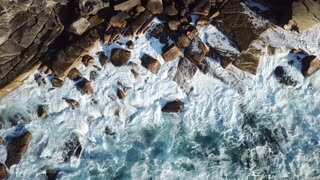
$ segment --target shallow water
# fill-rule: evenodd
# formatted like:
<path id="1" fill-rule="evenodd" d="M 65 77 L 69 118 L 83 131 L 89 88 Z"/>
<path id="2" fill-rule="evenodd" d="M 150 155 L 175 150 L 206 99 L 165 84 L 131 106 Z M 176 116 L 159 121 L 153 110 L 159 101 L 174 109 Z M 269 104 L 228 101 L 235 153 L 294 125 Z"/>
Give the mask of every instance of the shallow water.
<path id="1" fill-rule="evenodd" d="M 319 144 L 320 126 L 320 105 L 319 72 L 305 80 L 296 67 L 288 65 L 289 58 L 286 53 L 262 57 L 256 76 L 249 75 L 232 67 L 222 69 L 215 60 L 208 58 L 211 69 L 208 74 L 202 74 L 199 70 L 189 86 L 194 88 L 188 95 L 173 80 L 178 60 L 165 64 L 161 55 L 161 46 L 157 40 L 142 36 L 135 43 L 135 49 L 130 60 L 139 64 L 139 57 L 145 52 L 161 61 L 162 67 L 156 76 L 141 67 L 140 77 L 136 80 L 128 67 L 115 68 L 110 63 L 100 71 L 93 68 L 78 67 L 88 79 L 91 69 L 99 72 L 99 78 L 91 83 L 95 92 L 92 96 L 82 96 L 71 80 L 67 80 L 61 89 L 51 89 L 51 83 L 39 87 L 32 76 L 19 88 L 0 101 L 0 112 L 5 122 L 6 130 L 0 130 L 0 137 L 22 133 L 14 127 L 10 127 L 9 119 L 18 113 L 22 116 L 21 121 L 32 134 L 33 138 L 27 153 L 19 164 L 11 167 L 9 179 L 44 179 L 45 169 L 59 169 L 59 179 L 259 179 L 263 178 L 276 179 L 294 179 L 319 178 L 320 152 Z M 298 35 L 284 33 L 276 29 L 274 33 L 288 42 L 282 41 L 281 48 L 301 47 L 311 53 L 319 50 L 320 40 L 310 33 L 310 37 L 304 34 L 302 36 L 309 43 L 292 42 L 291 37 Z M 63 162 L 64 144 L 72 133 L 79 134 L 83 150 L 79 159 L 74 157 L 69 161 Z M 285 65 L 292 77 L 300 83 L 295 87 L 285 87 L 279 84 L 273 76 L 274 68 L 279 65 Z M 185 109 L 179 114 L 161 114 L 161 107 L 169 100 L 182 99 L 185 103 Z M 225 42 L 223 47 L 230 48 L 230 44 L 219 34 L 218 42 L 214 37 L 217 31 L 211 27 L 207 29 L 201 29 L 201 35 L 210 44 Z M 123 102 L 116 98 L 117 81 L 126 86 L 133 90 Z M 49 117 L 44 120 L 38 118 L 35 111 L 39 104 L 48 105 Z M 80 102 L 80 109 L 72 110 L 62 98 L 73 98 Z M 91 54 L 103 49 L 108 56 L 112 47 L 97 47 Z M 265 36 L 265 43 L 275 44 L 274 36 L 271 32 L 269 37 Z M 3 145 L 0 149 L 0 161 L 4 162 L 6 155 Z M 106 125 L 116 134 L 112 136 L 104 135 Z M 97 100 L 99 104 L 92 104 L 93 99 Z M 95 64 L 99 66 L 96 56 Z"/>

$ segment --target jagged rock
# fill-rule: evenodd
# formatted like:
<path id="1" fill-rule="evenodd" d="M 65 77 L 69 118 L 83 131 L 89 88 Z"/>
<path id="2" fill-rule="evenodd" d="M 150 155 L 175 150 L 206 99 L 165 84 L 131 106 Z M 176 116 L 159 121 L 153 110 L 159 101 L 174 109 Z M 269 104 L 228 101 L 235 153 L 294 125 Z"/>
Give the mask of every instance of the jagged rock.
<path id="1" fill-rule="evenodd" d="M 202 64 L 203 61 L 208 50 L 206 46 L 201 40 L 200 38 L 196 38 L 191 42 L 190 46 L 185 49 L 185 57 L 187 58 L 193 63 L 197 66 Z"/>
<path id="2" fill-rule="evenodd" d="M 113 27 L 115 27 L 122 28 L 126 26 L 127 22 L 126 20 L 129 16 L 130 15 L 124 12 L 119 12 L 121 13 L 118 13 L 114 16 L 111 18 L 110 23 Z"/>
<path id="3" fill-rule="evenodd" d="M 194 40 L 197 36 L 198 38 L 199 31 L 198 33 L 198 29 L 193 26 L 190 26 L 190 28 L 187 32 L 187 35 L 190 40 Z"/>
<path id="4" fill-rule="evenodd" d="M 144 54 L 141 59 L 141 62 L 142 66 L 143 66 L 151 72 L 155 74 L 157 74 L 161 66 L 161 63 L 156 59 L 155 59 L 152 57 L 146 54 Z"/>
<path id="5" fill-rule="evenodd" d="M 231 63 L 235 66 L 240 69 L 244 71 L 246 71 L 250 73 L 255 75 L 257 73 L 257 69 L 259 64 L 260 56 L 253 54 L 255 53 L 250 53 L 250 51 L 248 50 L 245 52 L 241 53 L 239 57 L 234 61 Z"/>
<path id="6" fill-rule="evenodd" d="M 12 138 L 9 143 L 7 149 L 7 157 L 5 163 L 9 169 L 12 165 L 17 164 L 18 164 L 23 156 L 26 152 L 28 148 L 30 142 L 32 138 L 32 134 L 28 131 L 22 135 L 18 137 Z"/>
<path id="7" fill-rule="evenodd" d="M 52 82 L 53 87 L 55 87 L 59 88 L 63 86 L 64 82 L 64 81 L 56 77 L 55 77 L 51 79 L 51 84 Z"/>
<path id="8" fill-rule="evenodd" d="M 55 169 L 47 169 L 46 172 L 47 180 L 56 180 L 57 178 L 57 174 L 58 176 L 59 171 Z"/>
<path id="9" fill-rule="evenodd" d="M 203 16 L 207 16 L 209 15 L 210 7 L 211 9 L 211 4 L 210 0 L 200 0 L 198 3 L 198 0 L 196 6 L 192 9 L 191 13 L 194 14 Z"/>
<path id="10" fill-rule="evenodd" d="M 118 67 L 126 65 L 131 57 L 131 52 L 123 49 L 117 48 L 116 49 L 112 49 L 111 54 L 111 61 L 114 66 Z"/>
<path id="11" fill-rule="evenodd" d="M 68 98 L 64 99 L 72 109 L 76 109 L 80 107 L 80 103 L 77 101 L 73 99 L 66 99 Z"/>
<path id="12" fill-rule="evenodd" d="M 136 18 L 130 23 L 130 31 L 131 31 L 133 36 L 135 36 L 142 33 L 146 32 L 149 28 L 154 17 L 153 16 L 149 11 L 144 11 Z"/>
<path id="13" fill-rule="evenodd" d="M 187 83 L 192 80 L 192 79 L 196 73 L 198 68 L 187 59 L 185 58 L 181 58 L 178 65 L 177 71 L 173 79 L 173 80 L 179 84 L 182 84 Z"/>
<path id="14" fill-rule="evenodd" d="M 139 6 L 136 6 L 136 14 L 138 15 L 145 11 L 145 7 L 141 5 L 137 5 Z"/>
<path id="15" fill-rule="evenodd" d="M 1 179 L 6 179 L 8 177 L 8 173 L 6 169 L 6 166 L 2 163 L 0 163 L 0 179 L 3 180 Z"/>
<path id="16" fill-rule="evenodd" d="M 176 42 L 177 47 L 181 48 L 185 48 L 189 46 L 190 45 L 190 41 L 188 37 L 189 36 L 183 35 L 179 37 L 178 38 Z"/>
<path id="17" fill-rule="evenodd" d="M 70 80 L 74 81 L 78 81 L 78 80 L 82 79 L 83 76 L 82 75 L 78 69 L 74 68 L 72 69 L 71 69 L 67 76 Z"/>
<path id="18" fill-rule="evenodd" d="M 82 16 L 90 15 L 94 15 L 97 14 L 98 11 L 104 8 L 106 8 L 110 6 L 109 0 L 79 0 L 79 7 L 81 15 Z"/>
<path id="19" fill-rule="evenodd" d="M 70 136 L 66 142 L 65 141 L 64 147 L 64 151 L 62 156 L 63 156 L 64 161 L 66 161 L 70 160 L 70 158 L 74 156 L 78 158 L 80 157 L 82 151 L 82 147 L 80 142 L 79 139 L 78 135 L 74 133 L 71 133 Z"/>
<path id="20" fill-rule="evenodd" d="M 150 36 L 156 38 L 156 39 L 160 39 L 160 37 L 164 31 L 165 29 L 164 25 L 162 24 L 158 24 L 151 30 L 150 35 Z"/>
<path id="21" fill-rule="evenodd" d="M 79 19 L 72 23 L 68 29 L 71 32 L 78 35 L 81 35 L 88 30 L 90 26 L 90 22 L 86 19 L 82 17 L 79 18 Z"/>
<path id="22" fill-rule="evenodd" d="M 82 62 L 86 67 L 91 66 L 92 66 L 94 62 L 94 58 L 93 57 L 89 55 L 86 55 L 82 57 Z"/>
<path id="23" fill-rule="evenodd" d="M 157 14 L 161 14 L 163 11 L 163 5 L 162 0 L 149 0 L 145 8 L 149 11 L 154 15 Z"/>
<path id="24" fill-rule="evenodd" d="M 93 90 L 90 83 L 87 79 L 83 78 L 76 84 L 77 89 L 83 94 L 91 95 L 93 94 Z"/>
<path id="25" fill-rule="evenodd" d="M 133 50 L 134 49 L 134 45 L 133 40 L 132 42 L 131 40 L 126 43 L 126 44 L 128 48 L 128 49 Z"/>
<path id="26" fill-rule="evenodd" d="M 174 31 L 178 30 L 180 23 L 180 21 L 169 21 L 168 24 L 170 30 Z"/>
<path id="27" fill-rule="evenodd" d="M 106 65 L 109 61 L 109 59 L 102 50 L 101 52 L 98 52 L 96 53 L 99 59 L 99 61 L 102 67 Z"/>
<path id="28" fill-rule="evenodd" d="M 120 100 L 124 100 L 126 96 L 126 93 L 122 90 L 119 88 L 117 90 L 117 95 Z"/>
<path id="29" fill-rule="evenodd" d="M 108 45 L 113 43 L 119 40 L 121 36 L 121 32 L 120 32 L 119 28 L 113 27 L 109 29 L 108 30 L 104 35 L 104 44 Z"/>
<path id="30" fill-rule="evenodd" d="M 98 74 L 96 71 L 91 71 L 90 74 L 90 81 L 93 81 L 97 79 L 99 75 Z"/>
<path id="31" fill-rule="evenodd" d="M 130 10 L 134 7 L 142 3 L 141 2 L 140 0 L 114 0 L 114 10 L 117 11 L 126 11 Z"/>
<path id="32" fill-rule="evenodd" d="M 167 62 L 172 61 L 178 58 L 179 57 L 183 56 L 183 52 L 175 45 L 170 45 L 172 46 L 164 47 L 163 50 L 163 59 Z"/>
<path id="33" fill-rule="evenodd" d="M 299 32 L 301 32 L 319 23 L 320 23 L 320 10 L 319 12 L 320 7 L 320 3 L 319 1 L 311 0 L 296 0 L 298 1 L 294 1 L 292 5 L 292 20 L 295 22 Z"/>
<path id="34" fill-rule="evenodd" d="M 40 73 L 42 74 L 49 75 L 53 72 L 46 66 L 44 65 L 41 65 L 41 68 Z"/>
<path id="35" fill-rule="evenodd" d="M 320 69 L 320 62 L 319 58 L 318 58 L 315 56 L 309 55 L 311 56 L 307 56 L 301 60 L 302 66 L 302 67 L 301 71 L 304 76 L 310 76 L 316 72 Z"/>
<path id="36" fill-rule="evenodd" d="M 42 105 L 39 105 L 37 108 L 37 113 L 38 117 L 44 119 L 48 117 L 48 114 L 46 106 Z"/>
<path id="37" fill-rule="evenodd" d="M 299 83 L 292 78 L 293 77 L 288 76 L 287 71 L 283 68 L 285 67 L 279 66 L 274 70 L 274 72 L 275 76 L 278 82 L 281 84 L 288 86 L 295 86 Z"/>
<path id="38" fill-rule="evenodd" d="M 176 101 L 169 102 L 162 108 L 162 112 L 169 113 L 178 113 L 182 111 L 184 107 L 184 103 L 179 100 L 174 100 Z"/>

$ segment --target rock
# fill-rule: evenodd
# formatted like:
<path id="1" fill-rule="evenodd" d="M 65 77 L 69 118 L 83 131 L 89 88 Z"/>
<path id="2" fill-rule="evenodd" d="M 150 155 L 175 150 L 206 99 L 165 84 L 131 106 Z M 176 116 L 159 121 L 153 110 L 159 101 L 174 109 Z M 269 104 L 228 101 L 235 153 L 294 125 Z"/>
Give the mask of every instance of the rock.
<path id="1" fill-rule="evenodd" d="M 0 146 L 2 146 L 4 141 L 3 140 L 0 136 Z"/>
<path id="2" fill-rule="evenodd" d="M 91 95 L 93 94 L 93 90 L 90 83 L 87 79 L 83 78 L 76 84 L 77 89 L 83 94 Z"/>
<path id="3" fill-rule="evenodd" d="M 83 33 L 87 31 L 90 26 L 90 22 L 86 19 L 82 17 L 80 17 L 80 18 L 76 20 L 76 21 L 72 23 L 68 29 L 68 31 L 72 32 L 73 33 L 78 35 L 82 35 Z"/>
<path id="4" fill-rule="evenodd" d="M 173 80 L 179 84 L 189 83 L 192 79 L 196 73 L 198 68 L 187 59 L 185 58 L 181 58 L 178 65 L 177 71 L 173 79 Z"/>
<path id="5" fill-rule="evenodd" d="M 12 165 L 17 164 L 18 164 L 23 156 L 26 152 L 28 148 L 30 142 L 32 138 L 32 134 L 28 131 L 22 135 L 18 137 L 12 138 L 9 143 L 7 149 L 7 157 L 5 163 L 9 169 Z"/>
<path id="6" fill-rule="evenodd" d="M 310 76 L 316 72 L 320 69 L 320 62 L 319 58 L 318 58 L 315 56 L 310 55 L 308 56 L 307 56 L 301 60 L 302 66 L 301 73 L 302 71 L 302 73 L 305 77 Z"/>
<path id="7" fill-rule="evenodd" d="M 172 46 L 164 47 L 162 51 L 163 51 L 163 59 L 167 62 L 172 61 L 178 58 L 179 57 L 183 56 L 183 52 L 175 45 L 170 45 Z"/>
<path id="8" fill-rule="evenodd" d="M 46 66 L 44 65 L 41 65 L 41 68 L 40 73 L 42 74 L 49 75 L 53 72 Z"/>
<path id="9" fill-rule="evenodd" d="M 319 12 L 320 7 L 320 3 L 319 1 L 311 0 L 297 0 L 299 1 L 294 1 L 292 5 L 292 19 L 295 23 L 297 27 L 299 32 L 305 31 L 307 29 L 315 25 L 320 23 L 320 10 Z"/>
<path id="10" fill-rule="evenodd" d="M 108 135 L 112 135 L 110 136 L 115 135 L 115 132 L 111 131 L 113 130 L 107 126 L 106 126 L 105 130 L 105 134 Z"/>
<path id="11" fill-rule="evenodd" d="M 160 39 L 160 37 L 165 30 L 165 28 L 163 24 L 158 24 L 151 30 L 150 35 L 150 36 L 156 38 L 156 39 Z"/>
<path id="12" fill-rule="evenodd" d="M 198 38 L 199 31 L 198 33 L 198 29 L 193 26 L 190 26 L 190 28 L 187 33 L 188 38 L 191 40 L 194 40 L 197 36 Z"/>
<path id="13" fill-rule="evenodd" d="M 134 45 L 133 41 L 129 40 L 126 44 L 128 48 L 128 49 L 133 50 L 134 49 Z"/>
<path id="14" fill-rule="evenodd" d="M 92 66 L 94 62 L 94 58 L 93 57 L 89 55 L 86 55 L 82 57 L 82 62 L 86 67 L 91 66 Z"/>
<path id="15" fill-rule="evenodd" d="M 180 23 L 180 21 L 169 21 L 168 24 L 170 30 L 174 31 L 178 30 Z"/>
<path id="16" fill-rule="evenodd" d="M 66 99 L 64 99 L 72 109 L 76 109 L 80 107 L 80 103 L 77 101 L 73 99 L 64 98 Z"/>
<path id="17" fill-rule="evenodd" d="M 191 13 L 194 14 L 203 16 L 207 16 L 209 15 L 210 7 L 211 9 L 211 4 L 210 0 L 199 0 L 199 3 L 198 0 L 196 6 L 192 9 Z"/>
<path id="18" fill-rule="evenodd" d="M 281 84 L 288 86 L 295 86 L 299 83 L 291 78 L 293 77 L 288 76 L 286 71 L 283 66 L 278 66 L 274 71 L 275 76 L 278 82 Z"/>
<path id="19" fill-rule="evenodd" d="M 90 74 L 90 81 L 93 81 L 97 79 L 99 75 L 98 74 L 96 71 L 91 71 Z"/>
<path id="20" fill-rule="evenodd" d="M 83 78 L 83 77 L 79 70 L 75 68 L 71 69 L 67 76 L 70 80 L 75 81 L 77 81 Z"/>
<path id="21" fill-rule="evenodd" d="M 139 0 L 114 0 L 114 10 L 117 11 L 126 11 L 130 10 L 134 7 L 141 4 L 141 1 Z"/>
<path id="22" fill-rule="evenodd" d="M 257 69 L 259 64 L 260 57 L 251 53 L 247 51 L 242 53 L 241 53 L 237 60 L 233 61 L 232 64 L 238 68 L 242 70 L 250 73 L 255 75 L 257 73 Z"/>
<path id="23" fill-rule="evenodd" d="M 126 21 L 129 16 L 130 15 L 124 12 L 119 12 L 121 13 L 118 13 L 114 16 L 111 18 L 110 23 L 113 27 L 124 28 L 126 26 L 127 22 L 128 21 Z"/>
<path id="24" fill-rule="evenodd" d="M 59 171 L 55 169 L 47 169 L 46 172 L 47 180 L 56 180 L 57 178 L 57 174 L 58 176 Z"/>
<path id="25" fill-rule="evenodd" d="M 120 100 L 124 100 L 126 96 L 125 92 L 119 88 L 117 90 L 117 95 Z"/>
<path id="26" fill-rule="evenodd" d="M 8 173 L 6 169 L 6 166 L 2 163 L 0 163 L 0 179 L 3 180 L 1 179 L 6 179 L 8 177 Z"/>
<path id="27" fill-rule="evenodd" d="M 208 18 L 204 16 L 203 16 L 199 18 L 196 24 L 198 25 L 196 26 L 205 27 L 210 25 L 210 21 L 209 18 Z"/>
<path id="28" fill-rule="evenodd" d="M 178 38 L 176 42 L 177 47 L 181 48 L 185 48 L 189 46 L 190 45 L 190 41 L 188 37 L 189 36 L 183 35 L 179 37 Z"/>
<path id="29" fill-rule="evenodd" d="M 65 82 L 57 77 L 55 77 L 51 79 L 52 86 L 55 87 L 59 88 L 63 86 L 64 83 Z"/>
<path id="30" fill-rule="evenodd" d="M 178 113 L 182 111 L 184 107 L 184 103 L 179 100 L 174 100 L 176 101 L 169 102 L 162 108 L 162 112 L 167 113 Z"/>
<path id="31" fill-rule="evenodd" d="M 136 80 L 138 78 L 140 74 L 135 70 L 133 69 L 131 69 L 131 71 L 133 74 Z"/>
<path id="32" fill-rule="evenodd" d="M 166 14 L 168 16 L 176 16 L 178 13 L 178 11 L 174 5 L 175 4 L 171 4 L 171 5 L 166 6 L 164 10 L 164 14 Z"/>
<path id="33" fill-rule="evenodd" d="M 38 117 L 44 119 L 48 117 L 48 114 L 46 106 L 42 105 L 39 105 L 37 108 L 37 113 Z"/>
<path id="34" fill-rule="evenodd" d="M 104 44 L 108 45 L 118 41 L 119 40 L 121 36 L 121 32 L 120 32 L 119 28 L 113 27 L 111 28 L 107 31 L 106 32 L 104 36 Z"/>
<path id="35" fill-rule="evenodd" d="M 201 40 L 200 38 L 196 38 L 191 42 L 190 46 L 185 49 L 185 57 L 187 58 L 193 63 L 197 66 L 202 64 L 202 63 L 204 59 L 206 54 L 207 54 L 208 50 L 206 46 Z"/>
<path id="36" fill-rule="evenodd" d="M 163 11 L 163 5 L 162 0 L 148 0 L 148 2 L 145 8 L 149 11 L 154 15 L 157 14 L 161 14 Z"/>
<path id="37" fill-rule="evenodd" d="M 146 54 L 144 54 L 141 59 L 142 65 L 143 66 L 147 69 L 154 74 L 157 74 L 161 66 L 161 63 L 156 59 L 155 59 L 152 57 Z"/>
<path id="38" fill-rule="evenodd" d="M 39 86 L 45 85 L 46 83 L 46 82 L 45 78 L 40 75 L 41 74 L 36 74 L 34 78 L 36 82 L 37 82 Z"/>
<path id="39" fill-rule="evenodd" d="M 74 157 L 79 158 L 81 154 L 82 150 L 82 147 L 80 142 L 79 139 L 78 135 L 74 133 L 71 133 L 70 136 L 66 142 L 65 141 L 64 147 L 64 151 L 62 156 L 65 162 L 66 161 L 70 160 L 70 158 L 74 156 Z"/>
<path id="40" fill-rule="evenodd" d="M 130 31 L 131 31 L 133 36 L 135 36 L 139 34 L 144 33 L 148 30 L 154 18 L 154 17 L 149 11 L 145 11 L 141 13 L 137 18 L 133 19 L 131 23 L 130 24 Z"/>
<path id="41" fill-rule="evenodd" d="M 145 7 L 141 6 L 143 5 L 140 5 L 136 6 L 136 14 L 140 14 L 145 11 Z"/>
<path id="42" fill-rule="evenodd" d="M 131 52 L 123 49 L 117 48 L 116 49 L 112 49 L 111 54 L 111 61 L 114 66 L 118 67 L 126 65 L 131 57 Z"/>
<path id="43" fill-rule="evenodd" d="M 79 0 L 79 7 L 81 15 L 82 16 L 93 15 L 97 14 L 98 11 L 104 8 L 106 8 L 110 6 L 109 0 Z"/>
<path id="44" fill-rule="evenodd" d="M 99 59 L 99 61 L 102 67 L 106 65 L 109 61 L 109 58 L 105 55 L 103 51 L 99 52 L 96 53 Z"/>

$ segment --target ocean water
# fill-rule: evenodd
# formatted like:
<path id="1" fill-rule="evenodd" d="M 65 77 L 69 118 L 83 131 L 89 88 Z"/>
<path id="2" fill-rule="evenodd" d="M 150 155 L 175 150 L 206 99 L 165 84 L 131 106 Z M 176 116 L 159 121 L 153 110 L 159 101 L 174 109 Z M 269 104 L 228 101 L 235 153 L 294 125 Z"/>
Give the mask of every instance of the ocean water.
<path id="1" fill-rule="evenodd" d="M 221 68 L 216 60 L 207 58 L 211 68 L 206 75 L 198 71 L 192 81 L 182 86 L 178 85 L 172 80 L 179 60 L 165 63 L 161 55 L 162 46 L 157 40 L 143 36 L 135 41 L 135 47 L 130 61 L 140 64 L 139 56 L 146 53 L 160 60 L 162 67 L 156 76 L 139 65 L 140 76 L 135 79 L 128 66 L 116 68 L 110 63 L 100 70 L 94 67 L 86 68 L 80 64 L 79 70 L 88 79 L 92 70 L 97 71 L 99 76 L 92 84 L 94 92 L 92 96 L 81 95 L 72 81 L 67 79 L 63 87 L 59 89 L 52 89 L 49 79 L 46 85 L 38 86 L 32 76 L 19 88 L 0 100 L 0 112 L 5 128 L 0 131 L 0 136 L 4 137 L 19 134 L 26 129 L 32 133 L 33 137 L 27 152 L 19 164 L 11 167 L 9 179 L 45 179 L 46 169 L 59 169 L 58 179 L 207 179 L 319 179 L 320 175 L 320 136 L 320 71 L 308 78 L 304 78 L 299 71 L 299 63 L 295 59 L 293 67 L 287 63 L 293 58 L 287 55 L 290 48 L 301 48 L 309 53 L 319 55 L 320 43 L 319 26 L 301 35 L 275 28 L 263 36 L 262 42 L 283 49 L 282 53 L 270 56 L 265 55 L 261 58 L 257 75 L 253 76 L 231 66 L 226 69 Z M 237 51 L 220 32 L 213 27 L 200 29 L 200 35 L 203 40 L 211 45 Z M 74 134 L 78 135 L 83 149 L 79 158 L 73 157 L 68 161 L 64 161 L 65 143 Z M 272 73 L 278 65 L 285 66 L 292 78 L 298 82 L 297 86 L 289 87 L 279 84 Z M 165 114 L 160 111 L 167 101 L 181 99 L 185 104 L 184 110 L 178 114 Z M 124 101 L 118 100 L 116 92 L 119 83 L 132 89 Z M 95 52 L 102 50 L 109 56 L 112 48 L 119 46 L 114 44 L 108 47 L 98 46 L 91 52 L 95 59 L 95 65 L 100 66 Z M 36 108 L 40 103 L 48 107 L 49 117 L 45 119 L 37 118 Z M 62 98 L 71 98 L 80 102 L 80 108 L 72 110 Z M 6 156 L 5 146 L 0 146 L 0 161 L 4 163 Z M 14 117 L 19 120 L 20 125 L 12 127 L 9 120 Z M 113 131 L 114 135 L 105 135 L 106 126 Z M 185 93 L 186 87 L 194 87 L 190 93 Z"/>

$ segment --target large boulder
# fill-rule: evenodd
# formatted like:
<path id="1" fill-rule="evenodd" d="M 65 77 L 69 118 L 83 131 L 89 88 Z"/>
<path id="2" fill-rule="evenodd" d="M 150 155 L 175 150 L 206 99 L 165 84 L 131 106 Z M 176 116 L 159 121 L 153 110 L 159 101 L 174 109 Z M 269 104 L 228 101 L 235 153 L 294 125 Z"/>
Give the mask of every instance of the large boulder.
<path id="1" fill-rule="evenodd" d="M 151 72 L 155 74 L 157 74 L 161 66 L 161 63 L 156 59 L 146 54 L 144 54 L 141 58 L 141 62 L 142 66 L 143 66 Z"/>
<path id="2" fill-rule="evenodd" d="M 302 64 L 302 69 L 301 71 L 304 76 L 310 76 L 316 72 L 320 69 L 320 62 L 319 58 L 318 58 L 315 56 L 309 55 L 311 56 L 307 56 L 301 60 Z"/>
<path id="3" fill-rule="evenodd" d="M 190 46 L 185 49 L 185 57 L 187 58 L 197 66 L 202 64 L 206 54 L 207 54 L 208 50 L 206 46 L 201 40 L 200 38 L 196 38 L 191 42 Z"/>
<path id="4" fill-rule="evenodd" d="M 196 73 L 198 68 L 187 59 L 185 58 L 181 58 L 181 60 L 179 62 L 176 74 L 175 75 L 173 80 L 179 84 L 182 84 L 187 83 L 192 80 L 192 79 Z"/>
<path id="5" fill-rule="evenodd" d="M 183 52 L 175 45 L 170 45 L 172 46 L 167 46 L 163 48 L 163 59 L 167 62 L 172 61 L 178 58 L 179 57 L 183 56 Z"/>
<path id="6" fill-rule="evenodd" d="M 167 113 L 178 113 L 182 111 L 184 107 L 184 103 L 183 102 L 179 100 L 175 100 L 175 101 L 168 102 L 162 109 L 162 112 Z"/>
<path id="7" fill-rule="evenodd" d="M 122 66 L 127 65 L 128 62 L 131 57 L 131 52 L 124 49 L 116 48 L 111 51 L 111 61 L 114 66 L 118 67 Z"/>
<path id="8" fill-rule="evenodd" d="M 292 20 L 295 22 L 299 32 L 301 32 L 315 25 L 320 23 L 320 1 L 310 0 L 296 0 L 298 1 L 294 1 L 292 7 Z"/>
<path id="9" fill-rule="evenodd" d="M 30 142 L 32 138 L 32 134 L 28 131 L 22 135 L 18 137 L 12 138 L 9 143 L 7 149 L 7 157 L 5 163 L 9 169 L 12 165 L 19 163 L 23 156 L 26 152 L 28 148 Z"/>
<path id="10" fill-rule="evenodd" d="M 148 2 L 145 8 L 153 14 L 153 15 L 162 13 L 163 11 L 163 5 L 162 0 L 148 0 Z"/>

